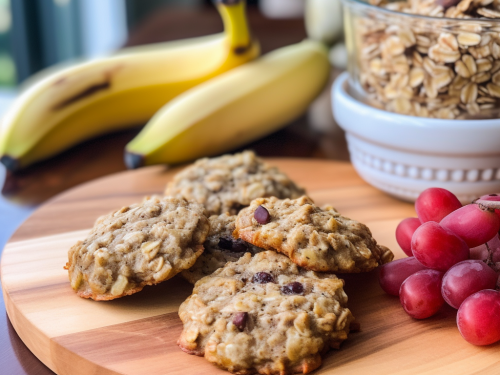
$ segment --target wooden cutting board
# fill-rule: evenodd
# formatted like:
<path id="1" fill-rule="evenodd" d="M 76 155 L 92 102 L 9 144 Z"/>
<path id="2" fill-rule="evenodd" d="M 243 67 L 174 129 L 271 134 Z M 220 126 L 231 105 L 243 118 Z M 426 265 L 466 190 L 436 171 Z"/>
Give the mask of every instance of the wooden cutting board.
<path id="1" fill-rule="evenodd" d="M 118 374 L 225 374 L 202 358 L 183 353 L 175 344 L 183 326 L 177 315 L 178 306 L 191 292 L 192 286 L 178 276 L 159 285 L 145 288 L 143 292 L 111 302 L 95 302 L 77 297 L 70 287 L 64 266 L 68 248 L 78 240 L 83 239 L 97 217 L 121 206 L 140 201 L 143 196 L 160 193 L 176 171 L 157 166 L 110 176 L 77 187 L 48 202 L 23 224 L 5 248 L 0 267 L 5 303 L 9 317 L 18 334 L 32 352 L 45 364 L 59 375 Z M 436 316 L 422 321 L 412 320 L 402 309 L 397 298 L 387 295 L 380 289 L 375 272 L 344 277 L 351 310 L 361 325 L 361 332 L 351 334 L 342 347 L 327 354 L 323 365 L 315 374 L 444 374 L 499 373 L 500 346 L 476 347 L 464 342 L 455 326 L 455 310 L 446 308 Z M 333 204 L 342 214 L 367 223 L 378 242 L 392 248 L 398 258 L 405 256 L 395 242 L 394 231 L 401 218 L 415 216 L 413 205 L 396 200 L 369 186 L 359 178 L 349 163 L 285 159 L 269 159 L 269 163 L 275 164 L 308 190 L 312 198 L 319 204 Z"/>

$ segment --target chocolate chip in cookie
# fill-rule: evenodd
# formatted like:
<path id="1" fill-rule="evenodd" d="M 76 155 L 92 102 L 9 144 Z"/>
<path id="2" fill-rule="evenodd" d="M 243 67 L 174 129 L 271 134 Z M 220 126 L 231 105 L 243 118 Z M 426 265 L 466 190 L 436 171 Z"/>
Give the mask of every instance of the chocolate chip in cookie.
<path id="1" fill-rule="evenodd" d="M 202 278 L 211 274 L 218 269 L 224 266 L 227 262 L 236 261 L 247 252 L 255 254 L 263 250 L 244 241 L 233 237 L 232 234 L 235 228 L 235 222 L 236 216 L 225 213 L 221 215 L 213 215 L 209 218 L 210 228 L 207 238 L 203 245 L 205 249 L 194 265 L 189 269 L 182 272 L 182 276 L 191 283 L 194 284 Z"/>

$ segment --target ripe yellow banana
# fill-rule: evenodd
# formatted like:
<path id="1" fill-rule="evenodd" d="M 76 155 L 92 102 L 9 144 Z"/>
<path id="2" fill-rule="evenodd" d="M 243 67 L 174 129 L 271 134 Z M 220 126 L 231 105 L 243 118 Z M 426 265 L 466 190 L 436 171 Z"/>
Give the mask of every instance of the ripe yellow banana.
<path id="1" fill-rule="evenodd" d="M 126 146 L 125 161 L 129 168 L 161 163 L 173 164 L 188 161 L 201 157 L 214 155 L 230 150 L 273 132 L 302 114 L 328 81 L 329 73 L 329 64 L 326 48 L 319 42 L 307 40 L 298 44 L 282 48 L 256 60 L 225 73 L 181 94 L 156 113 L 139 135 Z"/>
<path id="2" fill-rule="evenodd" d="M 259 56 L 259 44 L 251 37 L 246 17 L 244 0 L 217 0 L 217 6 L 224 23 L 225 33 L 212 36 L 159 44 L 160 48 L 154 50 L 150 47 L 136 48 L 108 57 L 77 65 L 44 78 L 22 93 L 4 119 L 0 133 L 0 161 L 9 169 L 16 170 L 56 154 L 82 141 L 99 135 L 145 123 L 152 115 L 166 103 L 181 93 L 207 80 Z"/>

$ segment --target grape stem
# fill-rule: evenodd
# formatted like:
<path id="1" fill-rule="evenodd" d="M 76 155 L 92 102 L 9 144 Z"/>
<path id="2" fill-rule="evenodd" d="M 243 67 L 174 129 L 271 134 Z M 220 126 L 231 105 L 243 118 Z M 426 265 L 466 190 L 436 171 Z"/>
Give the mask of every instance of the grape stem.
<path id="1" fill-rule="evenodd" d="M 494 269 L 496 269 L 495 264 L 493 261 L 493 253 L 491 249 L 488 244 L 489 243 L 485 243 L 485 245 L 488 251 L 488 258 L 485 260 L 486 264 Z"/>
<path id="2" fill-rule="evenodd" d="M 490 201 L 478 199 L 477 199 L 472 202 L 472 204 L 476 204 L 480 209 L 484 211 L 488 211 L 492 212 L 496 209 L 500 209 L 500 201 Z"/>
<path id="3" fill-rule="evenodd" d="M 490 267 L 496 272 L 498 273 L 499 269 L 497 266 L 498 265 L 494 262 L 493 261 L 493 253 L 491 249 L 488 244 L 489 243 L 485 243 L 485 245 L 488 251 L 488 258 L 485 260 L 484 260 L 486 264 Z M 500 277 L 499 279 L 498 277 L 496 286 L 495 288 L 496 290 L 500 290 Z"/>

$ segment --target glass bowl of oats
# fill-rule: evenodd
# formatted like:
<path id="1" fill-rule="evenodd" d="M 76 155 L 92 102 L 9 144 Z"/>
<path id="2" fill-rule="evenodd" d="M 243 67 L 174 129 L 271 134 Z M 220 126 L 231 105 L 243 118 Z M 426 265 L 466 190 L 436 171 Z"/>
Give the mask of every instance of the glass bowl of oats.
<path id="1" fill-rule="evenodd" d="M 399 114 L 440 119 L 491 119 L 500 118 L 500 0 L 413 0 L 390 2 L 383 0 L 371 0 L 372 4 L 359 0 L 343 0 L 346 38 L 349 60 L 349 82 L 352 91 L 357 98 L 374 107 Z"/>
<path id="2" fill-rule="evenodd" d="M 344 21 L 349 63 L 347 72 L 338 77 L 332 88 L 332 106 L 335 119 L 345 131 L 352 163 L 362 178 L 372 185 L 389 194 L 413 202 L 424 189 L 431 187 L 442 187 L 454 192 L 464 204 L 490 191 L 500 191 L 500 35 L 500 0 L 409 0 L 393 2 L 378 0 L 372 4 L 359 0 L 342 0 L 344 5 Z"/>

